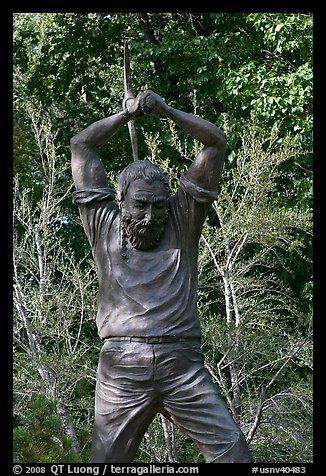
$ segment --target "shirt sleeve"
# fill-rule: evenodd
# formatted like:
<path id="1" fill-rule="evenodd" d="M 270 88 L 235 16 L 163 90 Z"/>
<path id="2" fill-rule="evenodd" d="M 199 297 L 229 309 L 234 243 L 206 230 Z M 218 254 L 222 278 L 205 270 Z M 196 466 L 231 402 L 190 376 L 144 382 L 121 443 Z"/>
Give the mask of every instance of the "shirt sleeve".
<path id="1" fill-rule="evenodd" d="M 211 204 L 216 198 L 217 200 L 218 193 L 217 191 L 213 191 L 205 189 L 199 186 L 191 180 L 187 174 L 182 174 L 180 178 L 180 185 L 183 190 L 193 198 L 196 202 L 201 203 L 207 203 Z"/>
<path id="2" fill-rule="evenodd" d="M 102 232 L 103 227 L 107 227 L 108 229 L 112 220 L 113 212 L 118 208 L 114 201 L 115 193 L 111 188 L 97 188 L 95 189 L 79 189 L 72 193 L 74 203 L 78 204 L 80 216 L 86 234 L 93 251 Z"/>
<path id="3" fill-rule="evenodd" d="M 180 186 L 177 192 L 171 202 L 177 221 L 177 227 L 183 240 L 186 240 L 188 244 L 193 242 L 197 243 L 200 237 L 202 231 L 202 227 L 212 203 L 218 197 L 218 192 L 202 188 L 202 187 L 195 183 L 191 176 L 186 173 L 181 175 L 180 180 Z"/>
<path id="4" fill-rule="evenodd" d="M 81 189 L 77 190 L 72 193 L 73 199 L 76 204 L 85 204 L 89 203 L 93 201 L 100 201 L 106 199 L 114 199 L 115 195 L 114 191 L 108 188 L 98 188 L 96 189 Z"/>

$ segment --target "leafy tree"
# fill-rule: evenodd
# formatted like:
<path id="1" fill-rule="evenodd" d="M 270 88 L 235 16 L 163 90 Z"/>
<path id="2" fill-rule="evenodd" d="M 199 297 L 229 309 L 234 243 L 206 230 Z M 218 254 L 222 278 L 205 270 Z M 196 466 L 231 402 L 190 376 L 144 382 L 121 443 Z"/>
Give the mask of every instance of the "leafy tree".
<path id="1" fill-rule="evenodd" d="M 41 121 L 36 111 L 30 111 L 42 162 L 42 195 L 36 203 L 33 199 L 34 190 L 24 188 L 17 176 L 15 181 L 14 204 L 15 234 L 14 239 L 14 375 L 15 415 L 23 420 L 25 407 L 30 401 L 33 409 L 39 400 L 30 400 L 37 394 L 53 402 L 61 427 L 61 431 L 70 441 L 74 453 L 80 453 L 82 449 L 76 429 L 76 422 L 84 420 L 81 426 L 88 424 L 91 417 L 89 389 L 83 394 L 83 387 L 94 387 L 97 347 L 93 343 L 96 338 L 93 323 L 93 317 L 95 297 L 95 273 L 90 261 L 85 271 L 73 258 L 68 245 L 62 243 L 61 231 L 66 218 L 62 214 L 59 205 L 69 190 L 62 190 L 56 160 L 56 153 L 52 136 L 45 120 Z M 14 434 L 22 443 L 28 432 L 39 425 L 41 421 L 37 419 L 22 433 L 22 429 Z M 30 455 L 36 454 L 32 448 Z"/>
<path id="2" fill-rule="evenodd" d="M 283 162 L 299 152 L 291 140 L 278 145 L 278 131 L 276 126 L 263 141 L 257 137 L 256 124 L 250 124 L 230 179 L 222 182 L 218 201 L 213 206 L 218 222 L 217 226 L 206 225 L 202 238 L 202 287 L 200 291 L 205 330 L 205 346 L 208 367 L 222 390 L 235 420 L 244 426 L 248 441 L 252 446 L 257 462 L 261 449 L 256 451 L 255 440 L 268 433 L 263 426 L 278 427 L 278 435 L 273 431 L 274 441 L 269 448 L 264 450 L 262 461 L 282 461 L 283 455 L 276 448 L 282 441 L 286 432 L 287 445 L 291 445 L 291 456 L 296 460 L 310 461 L 311 439 L 311 372 L 312 319 L 311 312 L 302 307 L 299 299 L 279 273 L 280 257 L 289 254 L 309 263 L 304 237 L 311 234 L 312 220 L 308 213 L 292 209 L 275 207 L 272 193 Z M 291 428 L 278 426 L 287 410 L 301 406 L 302 413 L 308 412 L 310 416 L 291 423 Z M 211 298 L 207 313 L 207 296 Z M 264 419 L 267 412 L 270 419 Z"/>

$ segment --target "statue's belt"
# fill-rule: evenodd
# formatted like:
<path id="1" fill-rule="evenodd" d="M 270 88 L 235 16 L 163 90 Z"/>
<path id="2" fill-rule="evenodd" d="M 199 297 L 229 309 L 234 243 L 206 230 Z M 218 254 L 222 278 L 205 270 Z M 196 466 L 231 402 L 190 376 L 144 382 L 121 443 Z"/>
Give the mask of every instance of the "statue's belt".
<path id="1" fill-rule="evenodd" d="M 175 336 L 151 336 L 147 337 L 127 336 L 110 336 L 103 339 L 106 341 L 120 342 L 124 341 L 131 342 L 138 342 L 150 344 L 173 343 L 186 343 L 195 342 L 200 343 L 201 337 L 183 337 L 183 338 Z"/>

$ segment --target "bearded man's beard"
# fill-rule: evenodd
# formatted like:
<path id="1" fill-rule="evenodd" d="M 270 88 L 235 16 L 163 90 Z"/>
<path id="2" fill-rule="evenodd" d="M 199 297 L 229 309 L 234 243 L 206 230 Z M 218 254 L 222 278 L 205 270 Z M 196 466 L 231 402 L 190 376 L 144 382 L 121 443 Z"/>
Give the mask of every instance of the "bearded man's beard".
<path id="1" fill-rule="evenodd" d="M 131 218 L 130 214 L 125 211 L 122 212 L 122 221 L 123 231 L 133 247 L 140 250 L 147 250 L 153 248 L 159 242 L 163 235 L 168 218 L 168 209 L 165 215 L 159 219 L 153 219 L 149 221 L 148 219 L 139 220 Z"/>

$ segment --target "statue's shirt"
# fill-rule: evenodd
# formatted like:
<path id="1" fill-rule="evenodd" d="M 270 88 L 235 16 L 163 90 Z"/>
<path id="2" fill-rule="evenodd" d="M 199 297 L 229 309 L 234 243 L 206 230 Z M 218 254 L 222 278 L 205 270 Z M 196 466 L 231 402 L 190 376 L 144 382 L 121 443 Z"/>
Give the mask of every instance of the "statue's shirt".
<path id="1" fill-rule="evenodd" d="M 203 224 L 212 201 L 216 198 L 217 193 L 197 186 L 186 174 L 181 176 L 179 189 L 169 200 L 169 218 L 162 238 L 158 244 L 150 250 L 137 250 L 127 243 L 127 259 L 123 259 L 121 251 L 121 216 L 118 206 L 113 202 L 114 192 L 109 189 L 85 189 L 74 192 L 74 200 L 78 205 L 85 232 L 91 245 L 99 281 L 99 289 L 97 303 L 97 324 L 100 337 L 119 336 L 158 336 L 199 337 L 201 332 L 196 300 L 198 280 L 197 262 L 198 256 L 198 244 Z"/>

